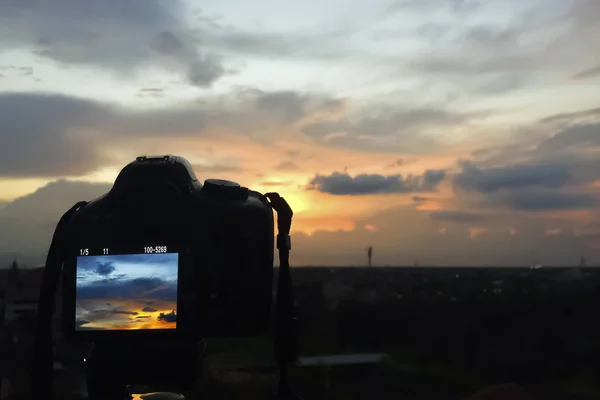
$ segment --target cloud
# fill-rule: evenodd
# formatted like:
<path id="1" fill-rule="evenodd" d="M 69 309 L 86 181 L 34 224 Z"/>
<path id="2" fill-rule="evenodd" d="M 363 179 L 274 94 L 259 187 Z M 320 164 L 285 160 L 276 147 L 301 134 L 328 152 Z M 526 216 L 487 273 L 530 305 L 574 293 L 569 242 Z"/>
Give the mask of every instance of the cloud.
<path id="1" fill-rule="evenodd" d="M 418 191 L 434 191 L 439 184 L 445 179 L 446 175 L 446 170 L 426 170 L 422 177 L 421 181 L 421 185 Z"/>
<path id="2" fill-rule="evenodd" d="M 216 81 L 226 74 L 226 70 L 220 62 L 219 59 L 213 56 L 204 56 L 204 57 L 194 60 L 189 67 L 189 70 L 187 76 L 189 82 L 196 86 L 204 88 L 208 88 Z"/>
<path id="3" fill-rule="evenodd" d="M 330 113 L 342 110 L 345 106 L 345 100 L 340 98 L 336 98 L 324 93 L 306 93 L 289 90 L 272 91 L 270 92 L 252 88 L 248 88 L 239 91 L 238 96 L 243 103 L 250 104 L 258 112 L 267 112 L 273 117 L 282 123 L 287 125 L 298 121 L 305 117 L 313 114 L 326 112 Z"/>
<path id="4" fill-rule="evenodd" d="M 87 201 L 97 198 L 110 190 L 112 185 L 60 180 L 48 184 L 30 194 L 15 199 L 0 209 L 0 254 L 6 252 L 12 254 L 16 253 L 20 262 L 37 264 L 43 262 L 55 228 L 61 216 L 78 201 Z M 0 262 L 11 262 L 14 256 L 8 254 L 6 259 L 0 256 Z"/>
<path id="5" fill-rule="evenodd" d="M 488 193 L 497 191 L 501 189 L 515 189 L 534 186 L 553 188 L 557 188 L 566 185 L 569 181 L 569 172 L 565 167 L 558 165 L 514 165 L 503 167 L 485 169 L 481 169 L 469 161 L 461 161 L 460 165 L 463 171 L 454 178 L 455 185 L 464 190 L 473 190 L 482 193 Z"/>
<path id="6" fill-rule="evenodd" d="M 138 312 L 131 311 L 115 310 L 110 310 L 110 313 L 113 314 L 130 315 L 134 315 L 132 316 L 138 315 Z"/>
<path id="7" fill-rule="evenodd" d="M 541 153 L 548 154 L 555 153 L 570 148 L 577 148 L 584 149 L 595 148 L 600 149 L 600 123 L 596 124 L 580 125 L 571 126 L 561 131 L 541 142 L 537 147 L 537 151 Z"/>
<path id="8" fill-rule="evenodd" d="M 177 318 L 175 311 L 174 310 L 170 313 L 166 313 L 168 314 L 162 313 L 161 312 L 157 318 L 159 321 L 170 322 L 176 322 Z"/>
<path id="9" fill-rule="evenodd" d="M 105 157 L 98 153 L 81 132 L 105 121 L 116 114 L 108 107 L 95 102 L 54 95 L 32 94 L 0 94 L 0 176 L 14 177 L 37 176 L 54 176 L 67 174 L 80 175 L 91 171 L 106 161 Z"/>
<path id="10" fill-rule="evenodd" d="M 145 290 L 155 289 L 164 285 L 164 283 L 161 279 L 157 278 L 136 278 L 131 281 L 131 284 L 135 286 L 139 287 Z"/>
<path id="11" fill-rule="evenodd" d="M 277 170 L 286 171 L 291 171 L 298 170 L 299 168 L 297 164 L 293 161 L 284 161 L 273 167 Z"/>
<path id="12" fill-rule="evenodd" d="M 600 108 L 594 108 L 581 111 L 572 112 L 566 113 L 561 113 L 548 116 L 540 120 L 541 123 L 546 123 L 563 122 L 572 123 L 579 120 L 580 118 L 595 117 L 600 117 Z"/>
<path id="13" fill-rule="evenodd" d="M 371 115 L 365 110 L 365 114 L 353 119 L 349 119 L 328 120 L 311 123 L 304 126 L 302 131 L 307 135 L 313 137 L 323 137 L 330 134 L 344 132 L 353 135 L 363 135 L 386 136 L 408 131 L 434 126 L 448 126 L 460 124 L 468 120 L 469 116 L 434 108 L 418 108 L 414 109 L 380 110 Z"/>
<path id="14" fill-rule="evenodd" d="M 589 109 L 584 111 L 558 114 L 544 118 L 537 127 L 537 133 L 520 138 L 508 144 L 480 150 L 472 154 L 478 162 L 462 161 L 459 164 L 464 172 L 458 176 L 458 187 L 491 191 L 504 187 L 509 188 L 536 186 L 542 188 L 563 188 L 563 192 L 575 188 L 582 189 L 600 179 L 600 165 L 597 160 L 600 155 L 600 124 L 590 122 L 600 117 L 598 109 Z M 549 129 L 554 130 L 553 134 L 547 134 Z"/>
<path id="15" fill-rule="evenodd" d="M 600 76 L 600 66 L 597 66 L 583 71 L 575 75 L 574 78 L 575 79 L 581 80 L 593 78 Z"/>
<path id="16" fill-rule="evenodd" d="M 310 30 L 263 31 L 255 29 L 246 29 L 222 23 L 210 18 L 198 31 L 202 38 L 203 44 L 206 48 L 233 56 L 242 56 L 246 59 L 260 58 L 267 59 L 282 59 L 298 61 L 311 60 L 343 61 L 357 56 L 356 51 L 352 52 L 345 48 L 343 40 L 353 33 L 360 31 L 360 26 L 335 26 L 338 24 L 330 24 L 324 27 L 314 26 Z"/>
<path id="17" fill-rule="evenodd" d="M 289 181 L 281 182 L 273 181 L 265 181 L 260 183 L 261 186 L 270 187 L 288 186 L 293 182 Z"/>
<path id="18" fill-rule="evenodd" d="M 151 307 L 145 307 L 141 310 L 144 312 L 154 312 L 158 311 L 158 310 Z"/>
<path id="19" fill-rule="evenodd" d="M 392 207 L 361 215 L 355 218 L 356 229 L 341 231 L 316 231 L 309 235 L 295 233 L 292 239 L 298 251 L 295 256 L 294 265 L 365 265 L 364 248 L 370 243 L 374 244 L 374 265 L 413 265 L 416 259 L 420 265 L 490 266 L 515 265 L 525 266 L 535 263 L 566 266 L 577 265 L 581 255 L 585 254 L 591 265 L 600 262 L 600 248 L 595 247 L 594 239 L 577 233 L 577 221 L 567 218 L 562 219 L 555 215 L 549 219 L 547 213 L 498 211 L 494 214 L 480 213 L 486 217 L 480 221 L 453 223 L 447 220 L 437 220 L 430 217 L 431 211 L 417 209 L 413 204 L 408 206 Z M 477 243 L 471 237 L 471 228 L 487 229 L 486 234 L 477 236 Z M 562 237 L 552 237 L 545 234 L 547 229 L 562 229 Z M 378 227 L 376 231 L 369 231 L 361 228 L 367 224 Z M 446 228 L 442 234 L 441 228 Z"/>
<path id="20" fill-rule="evenodd" d="M 432 10 L 441 10 L 439 9 L 448 10 L 459 15 L 467 14 L 477 10 L 481 5 L 478 1 L 466 0 L 424 0 L 420 1 L 408 0 L 395 0 L 386 9 L 386 13 L 393 12 L 419 12 L 417 13 L 425 12 L 429 12 Z"/>
<path id="21" fill-rule="evenodd" d="M 160 142 L 169 146 L 178 139 L 185 140 L 198 137 L 209 138 L 222 138 L 223 131 L 230 135 L 246 136 L 258 141 L 270 143 L 284 129 L 288 131 L 292 128 L 290 121 L 303 118 L 334 106 L 339 101 L 326 95 L 317 93 L 269 92 L 245 88 L 225 94 L 150 110 L 139 110 L 87 99 L 54 94 L 32 93 L 0 93 L 0 177 L 14 178 L 35 177 L 81 176 L 124 161 L 116 158 L 126 148 L 137 148 L 140 153 L 150 145 Z M 198 168 L 218 172 L 240 171 L 239 166 L 196 164 Z"/>
<path id="22" fill-rule="evenodd" d="M 145 319 L 150 318 L 150 316 L 137 316 L 136 319 Z M 153 311 L 158 311 L 156 310 L 155 310 Z"/>
<path id="23" fill-rule="evenodd" d="M 77 287 L 77 300 L 110 298 L 133 299 L 161 299 L 165 300 L 176 301 L 177 297 L 177 281 L 165 281 L 158 278 L 138 278 L 136 279 L 123 280 L 109 282 L 103 281 L 94 282 L 93 284 Z"/>
<path id="24" fill-rule="evenodd" d="M 405 163 L 404 159 L 397 159 L 397 160 L 385 166 L 386 169 L 392 169 L 398 167 L 403 166 Z"/>
<path id="25" fill-rule="evenodd" d="M 233 165 L 226 165 L 216 164 L 212 165 L 198 164 L 193 164 L 192 167 L 196 173 L 211 172 L 219 173 L 226 172 L 238 172 L 243 170 L 242 167 Z"/>
<path id="26" fill-rule="evenodd" d="M 76 320 L 75 325 L 76 328 L 78 328 L 86 324 L 90 323 L 90 321 L 86 320 Z"/>
<path id="27" fill-rule="evenodd" d="M 109 262 L 107 263 L 98 263 L 97 268 L 96 266 L 95 272 L 100 275 L 106 276 L 111 274 L 111 273 L 115 271 L 115 267 L 114 267 L 113 263 Z"/>
<path id="28" fill-rule="evenodd" d="M 587 0 L 570 2 L 551 0 L 545 2 L 509 3 L 493 0 L 479 3 L 477 7 L 470 9 L 468 16 L 473 23 L 464 24 L 465 17 L 442 12 L 449 2 L 426 2 L 417 9 L 418 13 L 415 19 L 421 22 L 410 37 L 421 44 L 422 50 L 410 57 L 405 57 L 403 73 L 426 78 L 428 88 L 452 89 L 466 96 L 471 95 L 482 96 L 502 94 L 517 90 L 524 90 L 541 85 L 545 87 L 560 83 L 564 76 L 572 76 L 574 70 L 580 69 L 582 65 L 592 65 L 597 62 L 586 50 L 593 47 L 600 30 L 597 23 L 598 9 Z M 497 15 L 500 8 L 503 16 L 491 19 L 489 15 Z M 584 76 L 595 71 L 583 71 Z M 401 34 L 409 36 L 405 29 Z M 441 20 L 438 15 L 446 15 Z M 549 76 L 556 76 L 550 81 Z"/>
<path id="29" fill-rule="evenodd" d="M 577 221 L 552 215 L 551 220 L 545 212 L 533 212 L 531 198 L 523 200 L 524 194 L 519 202 L 505 192 L 514 193 L 516 189 L 504 189 L 489 193 L 468 192 L 468 198 L 484 196 L 485 203 L 477 203 L 472 207 L 461 198 L 452 200 L 459 203 L 449 206 L 441 201 L 442 210 L 434 211 L 468 210 L 463 212 L 480 213 L 487 218 L 476 222 L 477 226 L 488 229 L 488 234 L 479 236 L 476 246 L 469 237 L 469 222 L 457 223 L 431 218 L 428 210 L 418 211 L 413 203 L 406 207 L 386 208 L 371 214 L 366 213 L 348 218 L 358 227 L 369 225 L 377 227 L 377 231 L 364 232 L 360 229 L 332 232 L 317 231 L 310 236 L 294 233 L 293 241 L 296 249 L 294 265 L 362 265 L 364 256 L 362 249 L 371 242 L 375 247 L 374 265 L 412 265 L 417 258 L 422 265 L 527 265 L 534 261 L 545 264 L 570 265 L 577 262 L 584 253 L 591 263 L 600 262 L 600 250 L 594 250 L 595 237 L 574 234 L 579 227 Z M 77 182 L 62 181 L 51 184 L 37 192 L 8 205 L 11 209 L 4 214 L 0 209 L 0 250 L 20 251 L 35 263 L 43 262 L 52 234 L 53 226 L 65 210 L 77 200 L 94 198 L 98 194 L 104 194 L 111 186 Z M 87 293 L 87 297 L 111 295 L 130 297 L 132 293 L 143 293 L 156 287 L 159 281 L 142 281 L 141 287 L 126 281 L 100 283 Z M 140 312 L 144 306 L 165 310 L 159 306 L 159 298 L 177 299 L 176 285 L 172 284 L 140 300 L 141 307 L 133 309 Z M 586 228 L 598 230 L 600 214 L 586 216 Z M 557 228 L 565 233 L 560 240 L 544 236 L 545 230 Z M 550 199 L 554 190 L 548 189 L 533 200 Z M 493 210 L 500 217 L 492 217 L 490 207 L 502 207 L 507 210 Z M 438 231 L 444 226 L 447 230 L 442 236 Z M 514 236 L 509 235 L 512 228 L 518 231 Z M 6 259 L 6 266 L 12 261 L 12 257 Z M 534 186 L 528 190 L 541 190 Z"/>
<path id="30" fill-rule="evenodd" d="M 421 196 L 414 196 L 413 195 L 412 200 L 416 205 L 420 205 L 423 204 L 429 200 L 429 198 Z"/>
<path id="31" fill-rule="evenodd" d="M 166 88 L 144 88 L 139 90 L 138 97 L 147 97 L 162 98 L 166 92 Z"/>
<path id="32" fill-rule="evenodd" d="M 388 176 L 373 174 L 360 174 L 353 177 L 346 173 L 334 172 L 330 175 L 323 175 L 317 174 L 309 182 L 307 186 L 307 190 L 315 190 L 334 195 L 358 195 L 396 193 L 409 193 L 423 191 L 433 191 L 437 186 L 445 177 L 445 171 L 441 170 L 428 170 L 421 176 L 416 176 L 410 175 L 404 178 L 400 174 Z"/>
<path id="33" fill-rule="evenodd" d="M 317 144 L 329 147 L 358 150 L 364 152 L 420 154 L 443 150 L 443 138 L 450 131 L 462 128 L 470 123 L 486 116 L 488 111 L 479 111 L 470 113 L 444 109 L 436 106 L 428 107 L 416 107 L 405 104 L 388 104 L 384 101 L 374 101 L 370 105 L 355 109 L 349 107 L 346 112 L 334 118 L 330 117 L 313 118 L 300 125 L 303 133 Z"/>
<path id="34" fill-rule="evenodd" d="M 457 211 L 437 211 L 433 212 L 429 215 L 431 219 L 439 221 L 465 222 L 474 222 L 483 220 L 483 216 L 477 213 Z"/>
<path id="35" fill-rule="evenodd" d="M 187 22 L 186 14 L 189 12 L 182 1 L 174 0 L 166 4 L 159 0 L 132 0 L 124 4 L 117 0 L 110 0 L 99 2 L 82 2 L 74 0 L 60 0 L 51 4 L 39 2 L 0 2 L 0 44 L 5 49 L 34 49 L 38 55 L 61 64 L 108 69 L 118 74 L 132 74 L 143 68 L 156 67 L 170 72 L 175 71 L 188 78 L 189 82 L 200 87 L 208 87 L 225 74 L 225 69 L 214 55 L 201 50 L 200 42 Z"/>
<path id="36" fill-rule="evenodd" d="M 479 161 L 459 161 L 461 172 L 453 177 L 457 197 L 455 202 L 484 210 L 488 208 L 525 212 L 577 211 L 589 213 L 597 209 L 600 200 L 599 193 L 594 185 L 600 178 L 600 165 L 597 160 L 600 155 L 600 124 L 591 122 L 600 115 L 596 108 L 574 112 L 557 114 L 542 119 L 537 127 L 538 131 L 533 137 L 520 137 L 516 140 L 505 145 L 480 150 L 472 155 Z M 547 134 L 550 128 L 556 133 Z"/>
<path id="37" fill-rule="evenodd" d="M 595 209 L 599 203 L 597 199 L 593 196 L 588 194 L 579 194 L 563 193 L 554 191 L 540 190 L 536 191 L 530 190 L 525 190 L 516 192 L 500 193 L 487 199 L 497 205 L 503 205 L 515 210 L 532 211 L 580 210 Z"/>

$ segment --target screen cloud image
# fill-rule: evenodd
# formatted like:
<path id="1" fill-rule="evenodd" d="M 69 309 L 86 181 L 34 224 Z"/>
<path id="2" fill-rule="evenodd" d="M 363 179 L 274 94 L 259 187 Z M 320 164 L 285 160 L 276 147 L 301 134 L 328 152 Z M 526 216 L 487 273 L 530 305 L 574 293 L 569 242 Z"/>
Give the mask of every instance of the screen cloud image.
<path id="1" fill-rule="evenodd" d="M 178 253 L 167 253 L 165 254 L 138 254 L 87 256 L 80 256 L 77 260 L 76 304 L 76 330 L 128 330 L 151 329 L 175 329 L 177 312 Z"/>

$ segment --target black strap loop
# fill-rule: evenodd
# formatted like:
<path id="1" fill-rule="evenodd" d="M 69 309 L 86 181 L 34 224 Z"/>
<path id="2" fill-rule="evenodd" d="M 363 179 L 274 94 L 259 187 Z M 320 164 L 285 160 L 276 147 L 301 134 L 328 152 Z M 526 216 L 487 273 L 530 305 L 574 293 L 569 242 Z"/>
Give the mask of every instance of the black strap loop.
<path id="1" fill-rule="evenodd" d="M 278 278 L 275 327 L 276 331 L 274 345 L 275 358 L 278 365 L 280 376 L 278 388 L 278 399 L 289 399 L 294 398 L 288 376 L 288 369 L 290 364 L 296 362 L 298 356 L 297 333 L 296 326 L 297 320 L 294 314 L 294 297 L 289 260 L 289 252 L 291 248 L 290 232 L 293 214 L 290 205 L 277 193 L 266 193 L 265 195 L 270 201 L 271 206 L 277 213 L 277 223 L 278 227 L 277 246 L 279 253 L 280 264 Z"/>

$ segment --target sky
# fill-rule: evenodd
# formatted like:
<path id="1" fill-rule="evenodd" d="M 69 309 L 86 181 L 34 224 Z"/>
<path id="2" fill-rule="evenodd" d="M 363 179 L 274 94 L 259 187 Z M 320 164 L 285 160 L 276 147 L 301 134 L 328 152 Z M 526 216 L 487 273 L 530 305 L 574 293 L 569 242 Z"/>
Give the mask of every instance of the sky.
<path id="1" fill-rule="evenodd" d="M 76 307 L 75 316 L 77 329 L 120 329 L 124 330 L 143 329 L 170 329 L 176 327 L 178 257 L 178 253 L 93 256 L 79 256 L 77 260 Z"/>
<path id="2" fill-rule="evenodd" d="M 57 220 L 75 201 L 92 199 L 108 191 L 120 169 L 138 155 L 171 153 L 188 158 L 199 178 L 230 179 L 260 192 L 279 191 L 294 208 L 292 265 L 366 265 L 366 247 L 373 246 L 373 265 L 577 265 L 583 255 L 589 264 L 600 264 L 600 10 L 597 0 L 377 0 L 349 3 L 335 0 L 297 2 L 261 0 L 249 4 L 236 0 L 207 3 L 194 0 L 87 0 L 27 1 L 7 0 L 0 2 L 0 260 L 42 264 Z"/>

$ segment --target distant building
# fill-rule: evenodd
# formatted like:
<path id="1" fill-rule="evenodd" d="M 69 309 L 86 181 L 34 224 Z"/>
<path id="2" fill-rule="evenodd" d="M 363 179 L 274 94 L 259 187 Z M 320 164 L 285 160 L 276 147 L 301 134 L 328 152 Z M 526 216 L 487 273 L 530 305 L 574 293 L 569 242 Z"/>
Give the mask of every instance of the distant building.
<path id="1" fill-rule="evenodd" d="M 44 273 L 44 268 L 36 268 L 34 269 L 19 271 L 18 280 L 8 279 L 6 283 L 4 299 L 5 308 L 4 323 L 9 324 L 15 321 L 21 316 L 27 314 L 31 314 L 36 315 L 37 311 L 37 302 Z"/>
<path id="2" fill-rule="evenodd" d="M 581 280 L 584 276 L 583 272 L 581 268 L 568 268 L 562 271 L 554 277 L 554 280 L 558 281 L 569 282 Z"/>
<path id="3" fill-rule="evenodd" d="M 324 295 L 326 299 L 335 299 L 340 297 L 345 296 L 352 292 L 352 286 L 340 280 L 329 280 L 324 282 L 323 283 L 323 287 Z"/>
<path id="4" fill-rule="evenodd" d="M 9 357 L 2 357 L 2 378 L 9 377 L 11 391 L 25 395 L 30 385 L 28 378 L 31 364 L 34 355 L 33 351 L 35 339 L 35 328 L 37 321 L 37 304 L 44 273 L 43 267 L 28 269 L 21 269 L 11 268 L 9 273 L 5 274 L 3 293 L 3 312 L 1 322 L 2 336 L 9 339 L 2 343 L 2 351 Z M 60 307 L 55 307 L 55 327 L 58 327 L 61 315 Z M 54 333 L 55 340 L 59 337 L 57 329 Z M 60 286 L 59 284 L 57 296 L 60 300 Z"/>

